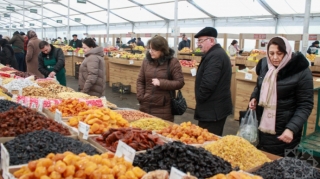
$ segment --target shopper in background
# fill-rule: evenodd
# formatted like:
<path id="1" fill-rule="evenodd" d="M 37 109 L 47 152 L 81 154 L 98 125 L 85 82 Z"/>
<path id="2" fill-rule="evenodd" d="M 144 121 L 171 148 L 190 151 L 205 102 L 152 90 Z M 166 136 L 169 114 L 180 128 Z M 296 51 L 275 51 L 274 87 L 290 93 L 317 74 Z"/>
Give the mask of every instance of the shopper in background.
<path id="1" fill-rule="evenodd" d="M 28 38 L 25 33 L 21 31 L 20 34 L 23 38 L 24 40 L 24 48 L 25 60 L 26 58 L 27 50 Z M 26 71 L 28 71 L 27 68 L 27 64 L 26 67 Z"/>
<path id="2" fill-rule="evenodd" d="M 12 44 L 12 47 L 14 51 L 16 59 L 18 63 L 19 71 L 26 72 L 25 52 L 24 49 L 24 39 L 17 30 L 16 32 L 14 32 L 12 39 L 7 43 Z"/>
<path id="3" fill-rule="evenodd" d="M 127 44 L 136 43 L 136 38 L 134 38 L 130 40 L 127 42 Z"/>
<path id="4" fill-rule="evenodd" d="M 144 47 L 144 42 L 140 40 L 142 39 L 140 38 L 141 37 L 137 38 L 137 46 L 141 46 Z"/>
<path id="5" fill-rule="evenodd" d="M 228 48 L 229 54 L 230 56 L 234 56 L 238 53 L 239 53 L 240 50 L 238 46 L 238 41 L 237 40 L 233 40 L 231 44 Z"/>
<path id="6" fill-rule="evenodd" d="M 103 48 L 101 47 L 97 47 L 97 46 L 93 40 L 94 39 L 88 38 L 83 41 L 83 50 L 85 54 L 85 58 L 79 69 L 79 88 L 81 92 L 94 96 L 100 97 L 105 95 L 104 94 L 106 85 L 105 66 Z"/>
<path id="7" fill-rule="evenodd" d="M 157 36 L 149 40 L 147 44 L 147 48 L 149 49 L 146 54 L 146 59 L 143 61 L 137 81 L 137 98 L 140 104 L 140 110 L 165 120 L 174 121 L 174 117 L 171 111 L 171 100 L 170 91 L 179 90 L 184 86 L 184 79 L 179 61 L 174 57 L 174 51 L 169 48 L 167 40 L 161 36 Z M 172 79 L 168 80 L 168 65 L 170 70 L 169 72 L 171 75 Z M 168 64 L 169 60 L 171 62 Z"/>
<path id="8" fill-rule="evenodd" d="M 116 44 L 119 48 L 120 46 L 121 48 L 122 42 L 119 37 L 116 39 Z"/>
<path id="9" fill-rule="evenodd" d="M 63 41 L 64 45 L 68 45 L 68 41 L 66 37 L 64 37 L 64 43 Z"/>
<path id="10" fill-rule="evenodd" d="M 178 49 L 179 51 L 185 47 L 191 48 L 190 47 L 191 43 L 189 39 L 187 38 L 185 34 L 182 35 L 182 40 L 179 44 Z"/>
<path id="11" fill-rule="evenodd" d="M 38 55 L 39 55 L 41 51 L 39 48 L 39 42 L 40 44 L 41 40 L 39 40 L 35 31 L 31 30 L 27 32 L 27 37 L 29 40 L 29 42 L 27 46 L 26 62 L 27 66 L 27 72 L 31 73 L 35 75 L 40 78 L 43 78 L 43 76 L 38 69 Z"/>
<path id="12" fill-rule="evenodd" d="M 55 40 L 54 44 L 57 45 L 61 45 L 62 44 L 62 40 L 61 37 L 59 37 Z"/>
<path id="13" fill-rule="evenodd" d="M 38 57 L 38 69 L 45 77 L 49 77 L 52 78 L 56 77 L 57 80 L 61 85 L 66 86 L 66 72 L 64 66 L 65 68 L 65 58 L 63 52 L 60 48 L 56 48 L 52 45 L 45 41 L 41 41 L 39 44 L 39 49 L 40 47 L 41 52 Z"/>
<path id="14" fill-rule="evenodd" d="M 292 53 L 292 49 L 287 39 L 283 37 L 274 37 L 269 42 L 267 48 L 267 57 L 259 61 L 256 68 L 256 72 L 258 75 L 256 86 L 251 96 L 251 100 L 249 104 L 249 109 L 256 109 L 257 115 L 259 122 L 259 139 L 260 143 L 257 147 L 262 150 L 281 156 L 284 156 L 286 149 L 294 149 L 300 142 L 304 123 L 306 122 L 313 108 L 313 81 L 312 74 L 309 68 L 309 63 L 303 54 L 299 53 Z"/>
<path id="15" fill-rule="evenodd" d="M 231 75 L 232 73 L 230 60 L 224 49 L 218 44 L 216 39 L 218 34 L 216 29 L 212 27 L 206 27 L 195 35 L 195 38 L 198 38 L 197 44 L 201 51 L 205 53 L 199 65 L 196 76 L 195 85 L 195 93 L 196 105 L 194 118 L 199 121 L 198 125 L 203 128 L 208 129 L 208 131 L 217 135 L 222 136 L 224 126 L 227 116 L 232 113 L 232 107 L 230 86 L 231 84 Z"/>
<path id="16" fill-rule="evenodd" d="M 310 54 L 319 54 L 319 47 L 320 49 L 319 45 L 319 41 L 316 41 L 312 43 L 312 45 L 308 48 L 307 53 Z M 317 48 L 314 52 L 311 52 L 311 49 L 312 47 Z"/>
<path id="17" fill-rule="evenodd" d="M 13 68 L 17 70 L 19 70 L 17 60 L 16 62 L 15 54 L 11 46 L 6 39 L 1 39 L 0 42 L 1 51 L 0 52 L 0 63 L 6 66 L 12 67 Z"/>
<path id="18" fill-rule="evenodd" d="M 77 34 L 73 34 L 73 36 L 72 34 L 73 40 L 70 41 L 69 46 L 72 46 L 74 48 L 82 48 L 82 41 L 77 38 Z"/>

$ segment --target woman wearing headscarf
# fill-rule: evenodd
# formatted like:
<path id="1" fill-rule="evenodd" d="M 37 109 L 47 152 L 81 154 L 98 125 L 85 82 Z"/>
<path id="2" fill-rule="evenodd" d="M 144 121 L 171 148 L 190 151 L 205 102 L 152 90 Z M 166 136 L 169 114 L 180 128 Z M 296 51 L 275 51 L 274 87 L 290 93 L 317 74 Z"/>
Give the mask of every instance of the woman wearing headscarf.
<path id="1" fill-rule="evenodd" d="M 7 43 L 11 44 L 14 51 L 17 62 L 18 62 L 19 70 L 23 72 L 26 72 L 25 52 L 24 49 L 24 39 L 17 30 L 16 32 L 14 32 L 13 36 L 9 42 Z"/>
<path id="2" fill-rule="evenodd" d="M 39 55 L 41 51 L 39 47 L 39 43 L 42 41 L 37 38 L 37 34 L 32 30 L 31 30 L 27 32 L 27 37 L 29 40 L 27 47 L 26 61 L 27 67 L 27 72 L 31 73 L 35 75 L 40 78 L 42 78 L 44 77 L 40 72 L 38 69 L 38 55 Z"/>
<path id="3" fill-rule="evenodd" d="M 18 70 L 18 64 L 15 58 L 14 52 L 11 46 L 9 45 L 7 40 L 5 39 L 1 39 L 0 42 L 1 51 L 0 52 L 0 63 L 4 65 L 9 66 L 17 70 Z"/>
<path id="4" fill-rule="evenodd" d="M 302 53 L 292 53 L 292 50 L 287 39 L 280 37 L 274 37 L 269 42 L 267 48 L 267 57 L 260 60 L 256 68 L 256 72 L 258 76 L 256 86 L 251 96 L 251 100 L 249 104 L 249 109 L 256 109 L 259 125 L 259 142 L 258 148 L 267 152 L 275 154 L 275 155 L 284 156 L 285 150 L 295 148 L 300 142 L 302 134 L 303 125 L 307 120 L 313 108 L 313 81 L 312 74 L 309 68 L 309 63 Z"/>

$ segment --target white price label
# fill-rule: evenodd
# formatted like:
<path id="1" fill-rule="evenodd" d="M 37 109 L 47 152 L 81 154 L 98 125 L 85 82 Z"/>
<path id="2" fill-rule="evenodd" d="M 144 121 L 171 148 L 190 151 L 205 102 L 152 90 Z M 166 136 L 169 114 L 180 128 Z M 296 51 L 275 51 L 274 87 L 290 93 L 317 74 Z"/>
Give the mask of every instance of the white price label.
<path id="1" fill-rule="evenodd" d="M 192 76 L 196 76 L 197 70 L 196 68 L 192 68 L 191 71 Z"/>
<path id="2" fill-rule="evenodd" d="M 60 111 L 57 109 L 56 108 L 54 120 L 59 123 L 62 123 L 62 115 L 61 111 Z"/>
<path id="3" fill-rule="evenodd" d="M 4 145 L 3 144 L 2 142 L 1 145 L 1 168 L 4 173 L 8 172 L 9 170 L 9 157 L 10 157 L 8 152 Z"/>
<path id="4" fill-rule="evenodd" d="M 129 64 L 131 65 L 134 64 L 134 60 L 129 60 Z"/>
<path id="5" fill-rule="evenodd" d="M 245 79 L 250 80 L 252 80 L 252 74 L 248 73 L 245 73 Z"/>
<path id="6" fill-rule="evenodd" d="M 7 99 L 3 96 L 0 96 L 1 101 L 2 100 L 3 100 Z"/>
<path id="7" fill-rule="evenodd" d="M 179 170 L 174 167 L 171 167 L 171 169 L 169 179 L 180 179 L 185 176 L 186 176 L 186 174 Z"/>
<path id="8" fill-rule="evenodd" d="M 73 54 L 75 57 L 77 53 L 75 52 Z"/>
<path id="9" fill-rule="evenodd" d="M 44 99 L 40 98 L 38 101 L 38 111 L 42 112 L 43 111 L 43 107 Z"/>
<path id="10" fill-rule="evenodd" d="M 20 88 L 18 89 L 19 93 L 19 96 L 22 96 L 22 89 Z"/>
<path id="11" fill-rule="evenodd" d="M 36 104 L 34 103 L 33 103 L 29 106 L 33 109 L 37 108 L 36 107 Z"/>
<path id="12" fill-rule="evenodd" d="M 115 155 L 115 156 L 120 157 L 124 157 L 125 160 L 131 163 L 133 163 L 134 158 L 135 156 L 136 150 L 135 150 L 131 147 L 125 143 L 120 140 L 119 140 Z"/>
<path id="13" fill-rule="evenodd" d="M 78 125 L 78 129 L 80 133 L 78 134 L 82 133 L 83 135 L 83 139 L 87 140 L 88 138 L 89 133 L 90 129 L 90 125 L 89 125 L 85 123 L 80 121 Z"/>
<path id="14" fill-rule="evenodd" d="M 120 54 L 118 54 L 114 57 L 119 58 L 120 56 Z"/>
<path id="15" fill-rule="evenodd" d="M 1 77 L 0 79 L 0 85 L 4 84 L 3 83 L 3 79 Z"/>
<path id="16" fill-rule="evenodd" d="M 104 96 L 103 96 L 99 99 L 106 100 L 107 102 L 107 98 Z"/>

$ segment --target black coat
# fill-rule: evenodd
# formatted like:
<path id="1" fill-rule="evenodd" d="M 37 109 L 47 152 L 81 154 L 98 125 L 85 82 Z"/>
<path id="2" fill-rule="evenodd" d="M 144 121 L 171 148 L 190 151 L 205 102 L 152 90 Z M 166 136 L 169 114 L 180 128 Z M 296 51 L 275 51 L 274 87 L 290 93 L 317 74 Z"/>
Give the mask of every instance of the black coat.
<path id="1" fill-rule="evenodd" d="M 314 46 L 316 45 L 313 45 L 309 46 L 309 47 L 307 51 L 308 54 L 316 54 L 316 52 L 311 53 L 311 47 L 313 47 L 317 48 L 318 52 L 319 55 L 319 53 L 320 47 Z"/>
<path id="2" fill-rule="evenodd" d="M 82 48 L 82 41 L 78 39 L 74 42 L 76 42 L 75 47 L 76 48 Z M 72 40 L 69 42 L 69 46 L 73 47 L 73 44 L 74 40 Z"/>
<path id="3" fill-rule="evenodd" d="M 189 39 L 187 41 L 183 40 L 179 43 L 178 49 L 179 51 L 185 47 L 191 48 L 190 47 L 191 43 Z"/>
<path id="4" fill-rule="evenodd" d="M 216 44 L 203 56 L 200 64 L 197 71 L 195 83 L 195 90 L 196 106 L 194 118 L 200 121 L 215 121 L 220 120 L 226 117 L 232 113 L 232 106 L 230 86 L 231 82 L 231 78 L 232 72 L 230 59 L 226 53 L 223 48 L 221 48 L 220 44 Z"/>
<path id="5" fill-rule="evenodd" d="M 44 61 L 47 57 L 49 55 L 50 59 L 53 55 L 54 58 L 56 58 L 57 62 L 55 66 L 53 71 L 56 73 L 63 69 L 65 66 L 65 58 L 62 50 L 60 49 L 62 48 L 56 48 L 52 45 L 49 46 L 51 46 L 51 50 L 50 53 L 48 55 L 43 53 L 41 52 L 38 56 L 38 69 L 46 78 L 50 73 L 50 72 L 44 64 Z"/>
<path id="6" fill-rule="evenodd" d="M 14 52 L 11 46 L 7 44 L 3 46 L 1 51 L 0 54 L 0 63 L 4 65 L 11 65 L 9 66 L 15 69 L 18 70 L 18 64 L 16 59 L 15 56 Z"/>
<path id="7" fill-rule="evenodd" d="M 293 54 L 292 58 L 284 68 L 279 71 L 277 78 L 277 98 L 276 121 L 276 135 L 260 132 L 260 140 L 258 148 L 277 155 L 284 155 L 284 150 L 293 148 L 300 143 L 304 123 L 306 122 L 313 108 L 313 81 L 312 74 L 309 68 L 309 63 L 301 53 Z M 257 84 L 250 98 L 256 98 L 259 102 L 260 91 L 263 80 L 268 70 L 267 59 L 263 57 L 257 65 L 256 70 L 258 77 Z M 284 143 L 277 138 L 282 134 L 285 129 L 290 129 L 294 134 L 294 140 L 289 144 Z M 264 109 L 258 105 L 256 111 L 258 120 L 260 121 L 263 110 Z"/>

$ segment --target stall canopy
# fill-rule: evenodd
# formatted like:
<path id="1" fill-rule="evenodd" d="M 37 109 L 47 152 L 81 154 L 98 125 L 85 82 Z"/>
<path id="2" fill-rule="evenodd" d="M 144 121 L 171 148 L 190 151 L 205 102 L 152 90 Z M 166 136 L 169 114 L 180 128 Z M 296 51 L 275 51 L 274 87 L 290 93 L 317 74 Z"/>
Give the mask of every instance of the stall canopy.
<path id="1" fill-rule="evenodd" d="M 107 20 L 107 0 L 15 0 L 0 0 L 0 27 L 4 29 L 24 27 L 42 28 L 42 13 L 43 15 L 44 28 L 67 26 L 69 20 L 69 26 L 89 26 L 93 25 L 106 24 Z M 221 19 L 248 18 L 256 19 L 259 18 L 271 18 L 303 16 L 305 8 L 305 0 L 179 0 L 178 5 L 178 20 L 191 19 L 210 19 L 217 20 Z M 174 18 L 174 0 L 110 0 L 110 25 L 124 23 L 150 22 L 163 21 L 172 21 Z M 320 0 L 312 0 L 311 5 L 311 17 L 320 17 Z M 70 9 L 68 15 L 68 7 Z"/>

